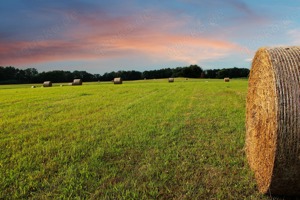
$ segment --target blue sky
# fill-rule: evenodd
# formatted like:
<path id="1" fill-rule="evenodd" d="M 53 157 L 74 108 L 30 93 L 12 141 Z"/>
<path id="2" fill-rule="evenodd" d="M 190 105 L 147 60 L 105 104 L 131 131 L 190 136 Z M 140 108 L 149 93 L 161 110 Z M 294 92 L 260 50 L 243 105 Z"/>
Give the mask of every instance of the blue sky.
<path id="1" fill-rule="evenodd" d="M 139 70 L 139 71 L 169 67 L 186 66 L 192 64 L 197 64 L 205 69 L 214 68 L 243 67 L 250 67 L 255 51 L 261 46 L 277 46 L 300 45 L 300 1 L 269 1 L 216 0 L 159 0 L 146 1 L 132 0 L 124 1 L 114 0 L 108 1 L 84 0 L 62 1 L 54 0 L 50 1 L 34 0 L 12 0 L 2 2 L 0 8 L 0 66 L 15 66 L 21 68 L 36 67 L 39 71 L 62 70 L 83 70 L 93 73 L 102 73 L 117 70 Z"/>

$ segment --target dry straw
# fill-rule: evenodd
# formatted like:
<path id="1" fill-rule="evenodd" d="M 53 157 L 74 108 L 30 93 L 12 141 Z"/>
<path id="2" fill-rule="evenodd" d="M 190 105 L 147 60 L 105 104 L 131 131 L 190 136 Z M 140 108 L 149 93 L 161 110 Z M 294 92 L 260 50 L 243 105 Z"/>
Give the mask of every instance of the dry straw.
<path id="1" fill-rule="evenodd" d="M 43 87 L 52 87 L 52 82 L 50 81 L 46 81 L 43 83 Z"/>
<path id="2" fill-rule="evenodd" d="M 76 85 L 74 86 L 78 85 L 82 85 L 82 80 L 80 79 L 74 79 L 72 85 Z"/>
<path id="3" fill-rule="evenodd" d="M 230 82 L 230 78 L 226 77 L 225 79 L 224 77 L 224 82 Z"/>
<path id="4" fill-rule="evenodd" d="M 174 82 L 174 78 L 169 78 L 168 81 L 170 83 Z"/>
<path id="5" fill-rule="evenodd" d="M 122 84 L 122 78 L 118 77 L 120 78 L 114 78 L 113 82 L 115 83 L 113 84 Z"/>
<path id="6" fill-rule="evenodd" d="M 300 195 L 300 47 L 290 47 L 288 48 L 279 47 L 275 48 L 262 48 L 258 50 L 253 60 L 252 67 L 250 74 L 246 110 L 246 152 L 249 164 L 255 175 L 260 192 L 275 195 Z"/>

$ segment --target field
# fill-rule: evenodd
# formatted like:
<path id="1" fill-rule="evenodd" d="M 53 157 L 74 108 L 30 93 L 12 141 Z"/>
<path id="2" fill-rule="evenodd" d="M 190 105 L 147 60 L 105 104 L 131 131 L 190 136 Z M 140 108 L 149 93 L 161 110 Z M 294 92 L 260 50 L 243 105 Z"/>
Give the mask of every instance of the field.
<path id="1" fill-rule="evenodd" d="M 131 199 L 271 199 L 258 193 L 253 176 L 246 161 L 244 149 L 245 127 L 245 101 L 247 89 L 247 80 L 240 79 L 225 83 L 221 80 L 176 79 L 174 83 L 169 83 L 165 80 L 149 80 L 125 82 L 121 85 L 114 85 L 110 83 L 91 83 L 80 86 L 70 86 L 46 88 L 32 88 L 28 85 L 0 86 L 0 199 Z"/>

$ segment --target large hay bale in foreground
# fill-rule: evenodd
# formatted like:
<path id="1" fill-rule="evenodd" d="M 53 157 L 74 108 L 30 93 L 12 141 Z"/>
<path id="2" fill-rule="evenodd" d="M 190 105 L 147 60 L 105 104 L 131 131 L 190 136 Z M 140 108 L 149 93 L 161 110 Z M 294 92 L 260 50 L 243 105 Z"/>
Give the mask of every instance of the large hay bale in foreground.
<path id="1" fill-rule="evenodd" d="M 277 48 L 262 48 L 258 50 L 253 60 L 249 80 L 246 110 L 246 152 L 249 164 L 255 175 L 260 192 L 275 195 L 300 195 L 300 47 L 293 47 L 287 48 L 279 47 Z"/>
<path id="2" fill-rule="evenodd" d="M 82 80 L 80 79 L 74 79 L 72 85 L 76 85 L 74 86 L 78 85 L 82 85 Z"/>
<path id="3" fill-rule="evenodd" d="M 43 87 L 52 87 L 52 82 L 50 81 L 46 81 L 43 83 Z"/>
<path id="4" fill-rule="evenodd" d="M 230 82 L 230 78 L 226 77 L 225 79 L 224 77 L 224 82 Z"/>
<path id="5" fill-rule="evenodd" d="M 122 78 L 118 77 L 120 78 L 114 78 L 113 82 L 115 83 L 113 84 L 122 84 Z"/>
<path id="6" fill-rule="evenodd" d="M 174 78 L 169 78 L 168 81 L 170 83 L 174 82 Z"/>

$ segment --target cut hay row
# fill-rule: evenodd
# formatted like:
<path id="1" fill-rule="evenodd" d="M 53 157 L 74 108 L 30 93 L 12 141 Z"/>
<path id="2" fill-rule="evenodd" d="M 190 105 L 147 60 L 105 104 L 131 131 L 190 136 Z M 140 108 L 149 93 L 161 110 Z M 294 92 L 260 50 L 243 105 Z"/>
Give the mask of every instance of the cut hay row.
<path id="1" fill-rule="evenodd" d="M 74 79 L 72 83 L 68 83 L 69 86 L 75 85 L 74 86 L 78 85 L 82 85 L 82 80 L 80 79 Z M 52 87 L 52 82 L 50 81 L 46 81 L 43 83 L 43 87 Z M 35 88 L 35 86 L 31 86 L 31 88 Z M 60 85 L 60 87 L 63 87 L 63 85 Z"/>
<path id="2" fill-rule="evenodd" d="M 69 86 L 74 86 L 81 85 L 83 84 L 82 79 L 74 79 L 72 83 L 68 83 Z M 123 82 L 122 78 L 120 77 L 116 77 L 118 78 L 115 78 L 111 81 L 115 84 L 122 84 Z M 50 81 L 46 81 L 43 83 L 43 87 L 52 87 L 52 82 Z M 172 83 L 176 80 L 173 78 L 168 78 L 168 82 L 170 83 Z M 228 78 L 224 78 L 224 80 L 225 82 L 229 82 L 230 79 Z M 60 87 L 63 87 L 63 85 L 60 85 Z M 35 86 L 32 86 L 32 88 L 35 88 Z M 187 80 L 188 80 L 188 78 L 184 79 Z M 146 80 L 146 79 L 147 78 L 143 79 Z"/>
<path id="3" fill-rule="evenodd" d="M 253 60 L 251 72 L 250 72 L 246 111 L 246 152 L 249 164 L 255 175 L 260 192 L 275 195 L 300 195 L 300 47 L 291 47 L 287 48 L 280 47 L 276 48 L 262 48 L 258 50 Z"/>

